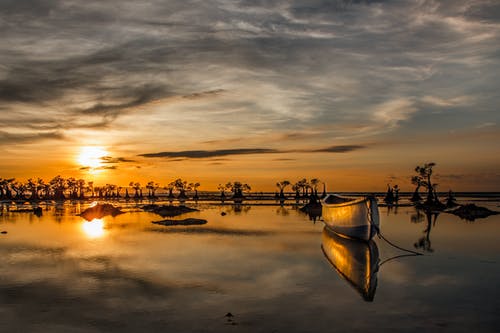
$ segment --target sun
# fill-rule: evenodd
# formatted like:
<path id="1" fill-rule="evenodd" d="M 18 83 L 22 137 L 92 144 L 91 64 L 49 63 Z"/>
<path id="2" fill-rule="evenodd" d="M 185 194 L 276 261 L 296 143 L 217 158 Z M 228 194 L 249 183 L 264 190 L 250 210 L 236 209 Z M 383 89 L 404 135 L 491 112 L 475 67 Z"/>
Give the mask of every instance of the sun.
<path id="1" fill-rule="evenodd" d="M 80 153 L 77 158 L 78 163 L 83 167 L 96 168 L 102 165 L 102 157 L 108 156 L 108 152 L 102 147 L 94 146 L 85 146 L 87 147 L 82 147 Z"/>

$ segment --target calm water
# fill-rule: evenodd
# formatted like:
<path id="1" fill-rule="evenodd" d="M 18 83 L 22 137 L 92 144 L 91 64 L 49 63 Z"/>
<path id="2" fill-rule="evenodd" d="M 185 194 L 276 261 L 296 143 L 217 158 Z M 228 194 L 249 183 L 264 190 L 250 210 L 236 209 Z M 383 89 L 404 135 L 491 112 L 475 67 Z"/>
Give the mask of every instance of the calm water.
<path id="1" fill-rule="evenodd" d="M 40 218 L 29 213 L 9 212 L 4 205 L 0 219 L 0 230 L 9 232 L 0 236 L 0 332 L 126 332 L 130 331 L 213 332 L 337 332 L 369 331 L 402 332 L 496 332 L 500 323 L 500 289 L 498 285 L 500 274 L 500 215 L 469 223 L 449 214 L 441 214 L 429 224 L 426 215 L 417 216 L 412 207 L 401 207 L 396 210 L 380 208 L 382 231 L 388 239 L 401 246 L 425 252 L 424 256 L 403 257 L 385 262 L 366 280 L 377 285 L 370 303 L 340 273 L 325 255 L 321 245 L 339 246 L 343 252 L 337 264 L 353 267 L 349 258 L 364 248 L 346 246 L 324 234 L 322 222 L 314 222 L 292 207 L 198 205 L 201 211 L 184 215 L 208 220 L 206 225 L 167 227 L 151 224 L 161 218 L 154 214 L 139 211 L 132 206 L 125 207 L 126 214 L 87 222 L 75 215 L 86 207 L 68 204 L 61 206 L 46 206 Z M 377 238 L 375 244 L 380 262 L 403 253 Z M 498 210 L 499 201 L 491 201 L 480 205 Z M 229 311 L 234 317 L 224 317 Z"/>

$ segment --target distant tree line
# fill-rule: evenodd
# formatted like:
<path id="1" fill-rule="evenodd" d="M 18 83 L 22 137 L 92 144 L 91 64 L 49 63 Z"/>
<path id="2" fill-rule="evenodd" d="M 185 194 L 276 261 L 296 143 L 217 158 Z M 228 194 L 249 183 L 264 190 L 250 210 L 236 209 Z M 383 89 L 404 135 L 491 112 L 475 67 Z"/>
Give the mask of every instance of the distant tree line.
<path id="1" fill-rule="evenodd" d="M 202 185 L 198 182 L 192 182 L 179 178 L 172 181 L 162 187 L 158 182 L 150 181 L 143 186 L 140 182 L 132 181 L 125 187 L 110 183 L 100 186 L 95 185 L 93 181 L 88 181 L 72 177 L 66 178 L 59 175 L 46 182 L 43 178 L 30 178 L 25 182 L 10 178 L 0 178 L 0 200 L 27 200 L 31 201 L 42 200 L 67 200 L 102 199 L 116 199 L 120 198 L 131 199 L 157 199 L 159 189 L 164 190 L 165 196 L 170 200 L 176 199 L 181 200 L 186 200 L 190 191 L 193 200 L 199 200 L 198 188 Z M 304 178 L 292 184 L 288 179 L 276 183 L 278 190 L 275 196 L 281 200 L 286 200 L 285 192 L 288 187 L 295 193 L 295 199 L 301 199 L 318 200 L 326 195 L 325 184 L 316 178 L 308 180 Z M 221 200 L 230 199 L 244 199 L 246 193 L 252 190 L 250 185 L 240 181 L 233 181 L 216 186 Z M 321 185 L 323 185 L 323 192 L 320 196 L 318 192 Z"/>
<path id="2" fill-rule="evenodd" d="M 314 178 L 310 180 L 304 179 L 299 180 L 293 184 L 288 180 L 284 180 L 276 183 L 276 186 L 280 192 L 275 194 L 276 198 L 282 200 L 286 199 L 285 191 L 288 186 L 291 186 L 292 191 L 294 191 L 296 200 L 304 199 L 308 199 L 312 202 L 316 202 L 320 199 L 326 197 L 326 184 L 318 179 Z M 320 197 L 318 191 L 321 184 L 323 185 L 323 191 Z"/>

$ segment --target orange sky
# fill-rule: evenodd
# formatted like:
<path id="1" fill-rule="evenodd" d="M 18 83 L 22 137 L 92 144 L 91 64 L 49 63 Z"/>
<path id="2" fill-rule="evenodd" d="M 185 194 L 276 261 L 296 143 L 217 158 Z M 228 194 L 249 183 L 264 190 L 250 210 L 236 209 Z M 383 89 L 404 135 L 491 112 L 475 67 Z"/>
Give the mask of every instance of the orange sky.
<path id="1" fill-rule="evenodd" d="M 242 3 L 157 3 L 85 2 L 68 5 L 56 2 L 40 6 L 21 6 L 8 2 L 0 13 L 3 37 L 0 43 L 0 177 L 26 179 L 33 176 L 49 179 L 57 175 L 80 177 L 100 183 L 128 184 L 132 180 L 145 183 L 151 179 L 165 185 L 178 177 L 202 183 L 201 190 L 214 190 L 217 184 L 238 180 L 250 184 L 256 191 L 274 191 L 276 181 L 320 178 L 333 191 L 384 191 L 387 183 L 398 184 L 405 191 L 411 191 L 410 178 L 416 165 L 431 161 L 437 163 L 435 170 L 440 191 L 500 191 L 499 67 L 500 22 L 489 14 L 489 4 L 463 1 L 428 6 L 420 2 L 350 2 L 340 7 L 318 2 L 303 4 L 299 2 Z M 85 147 L 97 147 L 105 152 L 90 164 L 80 157 Z"/>

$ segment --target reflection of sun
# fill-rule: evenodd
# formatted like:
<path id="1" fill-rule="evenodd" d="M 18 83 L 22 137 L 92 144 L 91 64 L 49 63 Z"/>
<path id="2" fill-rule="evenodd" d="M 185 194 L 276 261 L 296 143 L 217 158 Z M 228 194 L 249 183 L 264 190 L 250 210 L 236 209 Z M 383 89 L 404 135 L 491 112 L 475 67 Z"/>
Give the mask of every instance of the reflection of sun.
<path id="1" fill-rule="evenodd" d="M 104 222 L 100 219 L 95 219 L 91 221 L 84 221 L 82 225 L 82 228 L 84 232 L 88 238 L 98 238 L 102 237 L 105 233 L 104 226 Z"/>
<path id="2" fill-rule="evenodd" d="M 102 165 L 102 158 L 108 155 L 108 152 L 104 148 L 95 146 L 85 146 L 87 147 L 82 147 L 81 151 L 77 158 L 79 164 L 84 167 L 96 168 Z"/>

